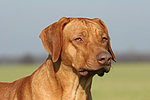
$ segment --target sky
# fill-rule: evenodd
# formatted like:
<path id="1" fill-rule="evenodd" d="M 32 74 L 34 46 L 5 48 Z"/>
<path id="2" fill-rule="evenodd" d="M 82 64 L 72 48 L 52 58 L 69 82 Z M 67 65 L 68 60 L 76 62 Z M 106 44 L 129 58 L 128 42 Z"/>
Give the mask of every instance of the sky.
<path id="1" fill-rule="evenodd" d="M 29 53 L 35 55 L 46 53 L 44 49 L 41 41 L 39 35 L 44 28 L 53 23 L 57 21 L 62 17 L 78 17 L 95 18 L 99 18 L 104 21 L 108 28 L 111 39 L 111 44 L 114 52 L 117 53 L 136 52 L 141 53 L 146 52 L 150 53 L 150 30 L 149 32 L 150 26 L 150 0 L 0 0 L 0 56 L 21 55 Z"/>

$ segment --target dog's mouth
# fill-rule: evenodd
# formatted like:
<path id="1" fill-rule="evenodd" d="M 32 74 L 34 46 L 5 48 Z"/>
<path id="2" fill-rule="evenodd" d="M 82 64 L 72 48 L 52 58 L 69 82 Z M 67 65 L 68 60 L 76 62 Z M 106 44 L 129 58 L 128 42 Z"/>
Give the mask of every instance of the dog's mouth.
<path id="1" fill-rule="evenodd" d="M 102 68 L 101 69 L 94 71 L 93 70 L 91 71 L 83 69 L 79 69 L 79 71 L 78 71 L 81 76 L 93 75 L 98 74 L 98 76 L 102 76 L 101 77 L 105 74 L 103 73 L 107 73 L 111 70 L 110 69 Z"/>

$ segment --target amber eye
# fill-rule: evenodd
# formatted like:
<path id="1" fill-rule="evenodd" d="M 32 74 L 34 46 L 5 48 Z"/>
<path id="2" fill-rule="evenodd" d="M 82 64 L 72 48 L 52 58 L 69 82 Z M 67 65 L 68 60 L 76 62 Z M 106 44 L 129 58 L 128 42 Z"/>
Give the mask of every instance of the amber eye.
<path id="1" fill-rule="evenodd" d="M 79 41 L 77 42 L 82 41 L 82 38 L 79 37 L 75 39 L 75 41 Z"/>
<path id="2" fill-rule="evenodd" d="M 107 37 L 103 37 L 102 40 L 102 42 L 106 42 L 108 40 Z"/>

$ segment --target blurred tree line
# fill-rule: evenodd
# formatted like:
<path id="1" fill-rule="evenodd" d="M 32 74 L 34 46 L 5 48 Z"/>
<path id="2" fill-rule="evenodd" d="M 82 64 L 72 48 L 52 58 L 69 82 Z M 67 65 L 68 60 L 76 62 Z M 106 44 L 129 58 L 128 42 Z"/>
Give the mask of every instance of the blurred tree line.
<path id="1" fill-rule="evenodd" d="M 37 63 L 41 63 L 45 61 L 48 55 L 44 55 L 46 54 L 38 56 L 29 54 L 26 54 L 22 56 L 17 55 L 19 56 L 8 56 L 10 57 L 6 56 L 0 57 L 0 64 L 24 64 L 29 63 L 27 64 Z"/>
<path id="2" fill-rule="evenodd" d="M 28 64 L 35 63 L 42 63 L 47 59 L 48 55 L 46 54 L 45 54 L 38 56 L 34 55 L 34 56 L 30 54 L 26 54 L 22 56 L 11 56 L 7 57 L 7 56 L 4 57 L 0 57 L 0 64 L 9 64 L 24 63 L 30 63 Z M 142 53 L 142 54 L 130 52 L 130 53 L 119 54 L 115 54 L 117 59 L 117 62 L 137 62 L 141 61 L 150 62 L 150 53 Z"/>

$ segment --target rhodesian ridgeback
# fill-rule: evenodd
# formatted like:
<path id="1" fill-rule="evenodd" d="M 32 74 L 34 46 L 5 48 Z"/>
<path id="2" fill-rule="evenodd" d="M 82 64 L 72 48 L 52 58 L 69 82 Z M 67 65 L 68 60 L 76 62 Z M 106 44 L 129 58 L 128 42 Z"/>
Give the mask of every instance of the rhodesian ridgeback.
<path id="1" fill-rule="evenodd" d="M 116 61 L 115 56 L 111 48 L 110 41 L 110 37 L 109 37 L 107 28 L 103 21 L 97 18 L 92 19 L 84 18 L 70 18 L 63 17 L 59 21 L 54 23 L 46 28 L 42 31 L 39 37 L 41 38 L 43 45 L 45 49 L 49 54 L 49 55 L 46 61 L 31 75 L 13 82 L 14 83 L 0 83 L 0 100 L 92 100 L 91 93 L 90 88 L 91 90 L 92 79 L 95 74 L 102 76 L 110 71 L 111 65 L 111 60 Z"/>

